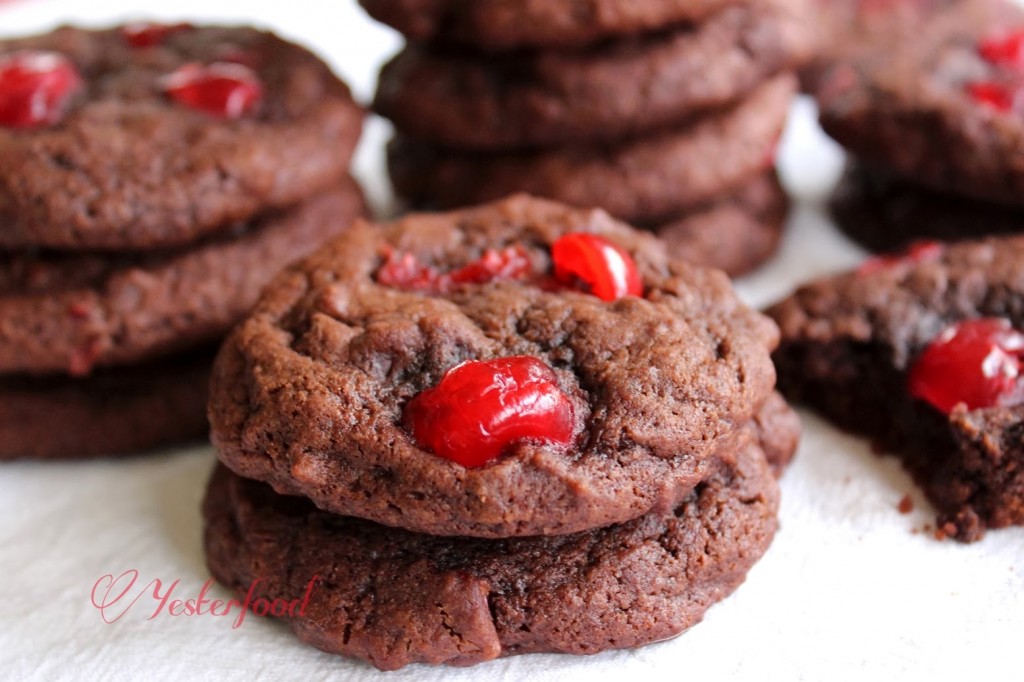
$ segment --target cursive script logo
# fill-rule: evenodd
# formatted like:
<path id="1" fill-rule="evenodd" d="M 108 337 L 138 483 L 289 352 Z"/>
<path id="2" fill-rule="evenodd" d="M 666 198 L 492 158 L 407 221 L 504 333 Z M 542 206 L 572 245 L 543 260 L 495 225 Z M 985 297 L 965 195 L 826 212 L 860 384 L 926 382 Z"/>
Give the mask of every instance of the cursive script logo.
<path id="1" fill-rule="evenodd" d="M 278 598 L 268 599 L 255 596 L 263 579 L 256 579 L 249 586 L 244 598 L 227 600 L 209 598 L 208 594 L 215 582 L 212 578 L 205 582 L 195 597 L 178 598 L 180 579 L 166 585 L 160 578 L 155 578 L 139 589 L 139 571 L 130 568 L 117 576 L 108 573 L 97 580 L 91 591 L 91 603 L 100 613 L 101 619 L 110 625 L 121 619 L 142 600 L 141 608 L 150 608 L 147 620 L 152 620 L 162 615 L 173 617 L 205 616 L 228 617 L 237 612 L 232 629 L 236 629 L 242 625 L 247 614 L 251 611 L 258 616 L 292 617 L 305 615 L 308 606 L 320 583 L 319 576 L 314 576 L 308 583 L 303 596 L 290 601 Z"/>

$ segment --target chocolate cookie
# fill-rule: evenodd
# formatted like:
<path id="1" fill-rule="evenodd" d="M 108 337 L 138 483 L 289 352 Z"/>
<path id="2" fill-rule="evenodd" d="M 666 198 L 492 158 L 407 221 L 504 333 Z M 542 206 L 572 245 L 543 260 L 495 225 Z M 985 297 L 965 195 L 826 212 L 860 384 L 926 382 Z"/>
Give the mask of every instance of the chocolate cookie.
<path id="1" fill-rule="evenodd" d="M 801 71 L 801 81 L 805 91 L 814 92 L 834 65 L 862 55 L 888 53 L 894 45 L 910 40 L 919 34 L 922 26 L 951 7 L 973 0 L 815 0 L 812 6 L 812 15 L 808 20 L 816 29 L 817 50 L 814 58 Z"/>
<path id="2" fill-rule="evenodd" d="M 688 261 L 702 266 L 719 268 L 734 277 L 745 274 L 761 265 L 775 254 L 782 237 L 789 201 L 773 171 L 759 176 L 738 190 L 734 196 L 711 204 L 705 208 L 652 228 L 665 243 L 670 257 Z"/>
<path id="3" fill-rule="evenodd" d="M 760 412 L 775 383 L 769 354 L 776 341 L 775 325 L 739 302 L 724 274 L 668 260 L 661 242 L 610 219 L 604 212 L 579 210 L 521 195 L 493 204 L 454 213 L 414 215 L 382 227 L 360 224 L 275 280 L 252 315 L 230 335 L 215 365 L 210 411 L 213 439 L 223 462 L 242 476 L 270 482 L 280 493 L 305 495 L 322 508 L 424 533 L 494 537 L 566 533 L 628 520 L 652 511 L 664 512 L 688 494 L 717 459 L 732 456 L 739 428 Z M 561 441 L 519 439 L 486 465 L 468 467 L 440 456 L 407 428 L 412 402 L 433 391 L 450 369 L 466 362 L 525 357 L 542 366 L 543 379 L 496 379 L 495 388 L 540 385 L 547 391 L 532 404 L 561 406 Z M 579 280 L 567 259 L 552 261 L 552 246 L 594 241 L 601 236 L 609 274 L 619 272 L 635 285 L 635 294 L 609 301 L 571 287 Z M 453 439 L 495 432 L 481 422 L 451 434 Z M 477 414 L 480 395 L 451 408 L 452 415 Z"/>
<path id="4" fill-rule="evenodd" d="M 253 585 L 252 599 L 305 601 L 305 612 L 286 618 L 298 638 L 328 652 L 364 659 L 381 670 L 392 670 L 416 662 L 465 666 L 505 656 L 539 652 L 591 654 L 609 649 L 634 647 L 674 637 L 701 620 L 706 610 L 741 584 L 748 570 L 764 554 L 775 532 L 778 492 L 762 451 L 748 436 L 734 466 L 718 465 L 671 510 L 610 527 L 564 536 L 489 540 L 421 535 L 319 511 L 303 498 L 278 496 L 269 486 L 240 478 L 221 466 L 214 473 L 204 502 L 205 546 L 210 572 L 241 596 Z M 319 587 L 305 600 L 310 581 L 318 579 Z"/>
<path id="5" fill-rule="evenodd" d="M 360 4 L 376 19 L 397 29 L 413 42 L 423 41 L 464 44 L 487 53 L 533 47 L 563 48 L 590 45 L 609 38 L 659 30 L 681 23 L 702 21 L 727 6 L 738 4 L 738 0 L 491 0 L 485 2 L 467 2 L 463 0 L 360 0 Z"/>
<path id="6" fill-rule="evenodd" d="M 898 48 L 886 50 L 834 69 L 818 92 L 822 124 L 827 132 L 865 162 L 887 169 L 931 187 L 979 198 L 1017 204 L 1024 204 L 1024 166 L 1020 151 L 1024 146 L 1024 68 L 1012 58 L 1016 46 L 1024 42 L 1024 15 L 1018 7 L 1003 3 L 967 3 L 955 9 Z"/>
<path id="7" fill-rule="evenodd" d="M 93 31 L 65 27 L 44 36 L 0 42 L 0 68 L 41 69 L 52 78 L 36 78 L 41 96 L 24 102 L 60 101 L 41 119 L 6 108 L 0 128 L 0 248 L 27 248 L 129 250 L 180 247 L 273 208 L 282 208 L 337 185 L 345 177 L 352 151 L 360 134 L 362 113 L 344 86 L 316 56 L 271 34 L 245 28 L 179 27 L 142 38 L 123 29 Z M 58 76 L 63 87 L 58 93 L 46 90 Z"/>
<path id="8" fill-rule="evenodd" d="M 467 59 L 465 55 L 417 45 L 410 46 L 383 68 L 374 105 L 377 112 L 393 121 L 402 134 L 454 149 L 505 151 L 517 148 L 619 140 L 660 127 L 679 124 L 738 101 L 768 77 L 798 62 L 809 49 L 809 27 L 788 1 L 768 0 L 759 4 L 729 8 L 700 25 L 604 46 L 583 52 L 550 51 Z"/>
<path id="9" fill-rule="evenodd" d="M 603 147 L 571 147 L 549 151 L 505 155 L 461 153 L 439 148 L 401 135 L 393 140 L 388 150 L 390 175 L 398 193 L 417 204 L 430 204 L 445 208 L 477 204 L 521 191 L 582 207 L 598 206 L 625 220 L 649 222 L 671 219 L 717 198 L 769 166 L 786 118 L 796 82 L 791 75 L 781 75 L 761 85 L 749 98 L 731 110 L 683 128 L 658 133 L 636 140 Z"/>
<path id="10" fill-rule="evenodd" d="M 920 246 L 903 258 L 872 259 L 858 271 L 812 283 L 769 311 L 782 328 L 783 342 L 775 355 L 781 390 L 792 399 L 806 403 L 845 428 L 870 436 L 886 449 L 896 452 L 939 512 L 939 529 L 966 542 L 980 538 L 985 529 L 1024 523 L 1024 451 L 1020 428 L 1024 414 L 1018 371 L 1024 336 L 1012 330 L 1024 328 L 1024 238 L 1003 238 L 946 246 L 935 244 Z"/>
<path id="11" fill-rule="evenodd" d="M 23 372 L 36 373 L 67 372 L 77 376 L 88 374 L 95 367 L 134 363 L 219 338 L 246 313 L 267 281 L 285 264 L 310 252 L 323 240 L 344 230 L 364 209 L 362 194 L 350 178 L 341 186 L 295 208 L 263 217 L 250 226 L 236 226 L 236 232 L 179 252 L 141 254 L 6 253 L 0 256 L 0 373 Z"/>
<path id="12" fill-rule="evenodd" d="M 0 460 L 20 458 L 45 459 L 74 459 L 128 454 L 162 446 L 204 439 L 208 431 L 205 409 L 213 350 L 209 349 L 144 365 L 100 371 L 85 379 L 0 376 Z"/>
<path id="13" fill-rule="evenodd" d="M 870 250 L 885 252 L 897 250 L 915 242 L 927 240 L 953 241 L 1024 232 L 1024 208 L 961 197 L 945 192 L 935 191 L 860 164 L 850 164 L 831 201 L 832 212 L 844 233 Z"/>

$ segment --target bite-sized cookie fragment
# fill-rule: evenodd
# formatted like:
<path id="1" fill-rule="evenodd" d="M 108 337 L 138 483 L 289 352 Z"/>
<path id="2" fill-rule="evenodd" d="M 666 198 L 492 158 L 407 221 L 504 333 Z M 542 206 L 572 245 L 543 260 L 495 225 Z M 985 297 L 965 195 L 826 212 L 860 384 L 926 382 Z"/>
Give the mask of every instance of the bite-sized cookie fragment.
<path id="1" fill-rule="evenodd" d="M 680 128 L 657 132 L 643 138 L 606 146 L 571 147 L 528 153 L 496 154 L 457 152 L 404 136 L 395 137 L 389 148 L 389 172 L 398 193 L 413 202 L 447 208 L 477 204 L 521 191 L 582 207 L 599 207 L 624 220 L 643 221 L 667 220 L 720 197 L 754 175 L 767 170 L 773 162 L 775 148 L 784 126 L 795 87 L 795 78 L 787 74 L 773 78 L 758 87 L 750 97 L 729 110 Z"/>
<path id="2" fill-rule="evenodd" d="M 875 258 L 853 272 L 812 283 L 768 311 L 782 329 L 783 341 L 775 356 L 781 390 L 790 398 L 810 405 L 843 427 L 868 436 L 897 454 L 939 511 L 939 529 L 966 542 L 980 538 L 985 529 L 1024 524 L 1024 443 L 1021 439 L 1024 397 L 1019 374 L 1024 337 L 1016 330 L 1024 329 L 1024 238 L 1012 237 L 949 245 L 921 244 L 902 257 Z"/>
<path id="3" fill-rule="evenodd" d="M 125 455 L 164 446 L 203 440 L 209 431 L 205 408 L 214 349 L 208 349 L 132 367 L 103 370 L 88 378 L 0 376 L 0 459 L 73 459 Z"/>
<path id="4" fill-rule="evenodd" d="M 774 324 L 740 303 L 723 273 L 669 260 L 661 242 L 611 219 L 607 214 L 521 196 L 454 213 L 413 215 L 385 226 L 358 225 L 273 281 L 252 315 L 228 338 L 216 365 L 210 408 L 213 438 L 222 460 L 240 475 L 269 482 L 281 493 L 305 495 L 323 509 L 431 534 L 498 537 L 572 532 L 624 521 L 655 510 L 664 512 L 690 492 L 717 459 L 731 456 L 738 430 L 758 413 L 773 390 L 774 372 L 769 355 L 777 339 Z M 512 442 L 496 460 L 469 469 L 432 451 L 409 431 L 409 405 L 417 396 L 446 383 L 449 371 L 463 362 L 533 357 L 545 367 L 531 378 L 555 404 L 567 400 L 572 414 L 571 444 L 554 438 Z M 638 274 L 640 297 L 628 285 L 607 300 L 598 294 L 619 275 Z M 490 409 L 491 399 L 468 392 L 461 403 L 473 414 Z M 494 391 L 524 386 L 518 378 L 495 374 Z M 481 426 L 499 417 L 481 413 Z"/>
<path id="5" fill-rule="evenodd" d="M 39 69 L 62 59 L 74 67 L 80 82 L 52 119 L 32 127 L 11 126 L 17 119 L 4 115 L 4 78 L 0 80 L 0 248 L 44 247 L 56 249 L 150 250 L 183 246 L 272 209 L 283 208 L 343 182 L 364 116 L 344 85 L 321 60 L 302 48 L 255 29 L 185 26 L 156 37 L 146 46 L 120 28 L 96 31 L 65 27 L 39 37 L 0 41 L 0 74 L 4 58 L 28 59 Z M 46 99 L 46 91 L 22 99 L 29 108 Z M 51 80 L 40 78 L 40 88 Z"/>
<path id="6" fill-rule="evenodd" d="M 374 107 L 405 135 L 454 149 L 504 151 L 518 148 L 613 141 L 685 122 L 735 103 L 768 78 L 802 60 L 810 45 L 808 21 L 790 3 L 771 0 L 754 5 L 729 8 L 702 24 L 579 52 L 547 51 L 468 59 L 463 53 L 412 44 L 383 68 Z"/>
<path id="7" fill-rule="evenodd" d="M 943 15 L 914 37 L 893 48 L 866 55 L 832 70 L 817 93 L 823 128 L 859 159 L 933 188 L 982 199 L 1022 205 L 1024 200 L 1024 61 L 1015 56 L 1024 45 L 1024 13 L 1015 4 L 1001 3 L 967 3 Z"/>
<path id="8" fill-rule="evenodd" d="M 882 252 L 895 251 L 922 240 L 954 241 L 1009 234 L 1024 233 L 1024 207 L 966 198 L 944 191 L 936 191 L 861 164 L 853 163 L 847 169 L 831 200 L 831 211 L 843 232 L 870 250 Z"/>
<path id="9" fill-rule="evenodd" d="M 680 23 L 699 21 L 730 5 L 738 4 L 738 0 L 490 0 L 482 2 L 459 0 L 360 0 L 360 4 L 376 19 L 397 29 L 413 42 L 427 41 L 462 44 L 484 52 L 496 52 L 532 47 L 580 47 L 611 38 L 664 29 Z"/>
<path id="10" fill-rule="evenodd" d="M 222 235 L 179 251 L 138 254 L 32 252 L 0 254 L 0 373 L 39 373 L 66 372 L 80 377 L 96 367 L 135 363 L 218 339 L 248 311 L 265 283 L 286 264 L 307 254 L 327 238 L 343 231 L 365 209 L 362 194 L 355 182 L 348 178 L 345 183 L 296 207 L 262 217 L 250 225 L 238 225 L 232 234 Z"/>
<path id="11" fill-rule="evenodd" d="M 702 619 L 706 610 L 742 583 L 749 568 L 762 556 L 774 536 L 779 492 L 759 444 L 747 434 L 733 466 L 718 465 L 667 513 L 649 514 L 623 524 L 570 535 L 492 540 L 421 535 L 320 511 L 303 498 L 277 495 L 269 486 L 238 477 L 222 466 L 214 472 L 203 506 L 207 562 L 213 576 L 242 596 L 253 586 L 252 599 L 295 601 L 289 625 L 300 639 L 326 651 L 362 659 L 385 671 L 417 662 L 466 666 L 504 656 L 540 652 L 591 654 L 609 649 L 635 647 L 676 636 Z"/>
<path id="12" fill-rule="evenodd" d="M 789 203 L 786 193 L 779 183 L 773 171 L 759 176 L 737 190 L 735 196 L 718 201 L 679 218 L 650 228 L 666 243 L 670 257 L 686 260 L 700 266 L 719 268 L 734 277 L 748 273 L 763 264 L 775 254 L 781 240 Z"/>

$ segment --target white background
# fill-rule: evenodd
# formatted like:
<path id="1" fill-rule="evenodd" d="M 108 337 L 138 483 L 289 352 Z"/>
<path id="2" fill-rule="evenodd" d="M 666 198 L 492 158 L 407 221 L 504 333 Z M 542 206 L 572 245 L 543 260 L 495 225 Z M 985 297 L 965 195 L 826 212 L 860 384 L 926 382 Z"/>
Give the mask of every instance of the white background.
<path id="1" fill-rule="evenodd" d="M 863 441 L 842 435 L 805 413 L 806 434 L 798 458 L 784 478 L 780 533 L 770 551 L 734 596 L 710 610 L 704 622 L 676 640 L 633 651 L 607 653 L 591 657 L 531 656 L 502 660 L 463 670 L 414 666 L 388 676 L 388 680 L 613 680 L 635 678 L 683 680 L 1024 679 L 1019 652 L 1024 636 L 1024 529 L 999 530 L 973 546 L 937 541 L 919 529 L 933 521 L 932 511 L 894 460 L 873 455 Z M 124 461 L 59 464 L 14 463 L 0 466 L 0 678 L 127 680 L 131 679 L 358 680 L 378 677 L 371 667 L 321 653 L 297 642 L 284 625 L 252 617 L 233 630 L 230 618 L 149 616 L 156 603 L 144 597 L 118 622 L 107 625 L 90 603 L 90 590 L 102 575 L 138 569 L 141 585 L 158 578 L 166 584 L 178 580 L 175 597 L 194 597 L 209 576 L 202 558 L 199 500 L 214 457 L 207 447 Z M 800 102 L 782 148 L 780 166 L 797 202 L 783 251 L 771 265 L 739 284 L 746 299 L 758 306 L 780 298 L 801 281 L 854 265 L 863 255 L 835 232 L 822 212 L 822 200 L 839 171 L 842 154 L 817 131 L 809 104 Z M 142 14 L 164 18 L 258 23 L 309 45 L 327 57 L 363 101 L 369 99 L 379 62 L 398 47 L 398 37 L 364 17 L 353 0 L 313 2 L 177 2 L 157 4 Z M 54 0 L 7 4 L 0 0 L 0 35 L 39 31 L 63 21 L 103 24 L 140 14 L 135 3 L 100 0 L 80 2 Z M 388 133 L 383 122 L 371 123 L 357 159 L 357 173 L 379 209 L 387 206 L 387 184 L 382 171 L 382 145 Z M 915 512 L 901 516 L 896 506 L 906 492 L 914 498 Z"/>

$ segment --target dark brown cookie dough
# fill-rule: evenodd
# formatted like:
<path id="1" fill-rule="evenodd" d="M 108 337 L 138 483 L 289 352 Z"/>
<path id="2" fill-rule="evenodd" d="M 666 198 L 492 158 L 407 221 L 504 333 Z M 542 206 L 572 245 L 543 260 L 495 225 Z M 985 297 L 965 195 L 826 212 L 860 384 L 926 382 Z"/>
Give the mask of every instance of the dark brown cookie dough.
<path id="1" fill-rule="evenodd" d="M 1024 405 L 968 410 L 962 404 L 947 415 L 910 395 L 906 376 L 915 359 L 939 333 L 956 322 L 982 317 L 1007 317 L 1015 328 L 1024 328 L 1024 238 L 1004 238 L 950 245 L 937 259 L 919 263 L 905 262 L 871 273 L 855 272 L 819 281 L 804 287 L 769 311 L 782 328 L 783 341 L 775 356 L 780 388 L 786 396 L 815 408 L 842 427 L 869 436 L 886 449 L 897 453 L 939 512 L 939 529 L 967 542 L 980 538 L 985 529 L 1024 523 L 1024 448 L 1021 433 Z"/>
<path id="2" fill-rule="evenodd" d="M 376 19 L 397 29 L 413 42 L 426 41 L 463 44 L 485 52 L 496 52 L 532 47 L 582 47 L 610 38 L 660 30 L 680 23 L 704 20 L 723 8 L 736 4 L 740 0 L 488 0 L 484 2 L 460 0 L 360 0 L 360 4 Z"/>
<path id="3" fill-rule="evenodd" d="M 319 511 L 303 498 L 278 496 L 269 486 L 240 478 L 221 466 L 213 474 L 204 505 L 206 560 L 213 576 L 243 597 L 254 583 L 253 598 L 303 600 L 310 581 L 319 576 L 320 587 L 308 600 L 305 614 L 287 619 L 297 637 L 325 651 L 363 659 L 385 671 L 417 662 L 466 666 L 504 656 L 540 652 L 591 654 L 609 649 L 635 647 L 673 637 L 701 620 L 706 610 L 742 583 L 749 568 L 764 554 L 775 532 L 778 492 L 762 451 L 748 436 L 734 467 L 718 466 L 668 513 L 647 515 L 620 525 L 564 536 L 489 540 L 421 535 Z"/>
<path id="4" fill-rule="evenodd" d="M 719 268 L 734 277 L 746 274 L 760 266 L 775 254 L 781 240 L 789 202 L 785 191 L 773 172 L 757 177 L 752 181 L 738 189 L 734 196 L 713 203 L 705 208 L 652 228 L 656 235 L 666 243 L 670 257 L 685 260 L 701 266 Z"/>
<path id="5" fill-rule="evenodd" d="M 247 312 L 268 280 L 286 264 L 309 253 L 326 238 L 340 233 L 365 209 L 361 192 L 350 178 L 345 184 L 297 207 L 261 218 L 255 223 L 186 250 L 166 253 L 134 254 L 9 253 L 0 255 L 0 373 L 35 373 L 68 372 L 77 376 L 89 373 L 93 367 L 131 364 L 219 338 Z"/>
<path id="6" fill-rule="evenodd" d="M 550 151 L 514 154 L 480 154 L 455 152 L 399 135 L 389 146 L 389 172 L 398 193 L 413 202 L 447 208 L 477 204 L 521 191 L 582 207 L 600 207 L 625 220 L 644 222 L 667 220 L 722 196 L 755 174 L 767 170 L 786 119 L 796 81 L 790 74 L 770 79 L 735 108 L 688 126 L 609 146 L 570 147 Z"/>
<path id="7" fill-rule="evenodd" d="M 501 202 L 451 214 L 416 214 L 382 228 L 360 224 L 275 280 L 252 315 L 228 339 L 215 366 L 210 411 L 213 439 L 223 461 L 240 475 L 269 482 L 281 493 L 305 495 L 323 509 L 433 534 L 497 537 L 574 532 L 667 510 L 691 490 L 717 458 L 730 456 L 738 429 L 758 413 L 772 391 L 775 373 L 768 356 L 777 339 L 774 324 L 740 303 L 724 274 L 668 260 L 662 243 L 611 219 L 604 212 L 580 210 L 520 195 Z M 403 406 L 462 360 L 531 355 L 551 366 L 575 410 L 574 444 L 567 449 L 535 441 L 517 443 L 502 457 L 481 468 L 469 469 L 422 449 L 400 424 Z M 479 258 L 485 249 L 524 246 L 538 276 L 550 272 L 550 246 L 563 234 L 583 231 L 605 236 L 633 254 L 647 293 L 609 303 L 587 294 L 511 280 L 461 287 L 444 296 L 399 290 L 379 284 L 375 276 L 390 248 L 447 272 Z"/>
<path id="8" fill-rule="evenodd" d="M 914 242 L 929 240 L 954 241 L 997 235 L 1024 233 L 1024 207 L 1000 204 L 960 197 L 951 193 L 931 190 L 910 181 L 897 178 L 889 174 L 854 163 L 848 167 L 831 201 L 832 212 L 843 232 L 868 249 L 882 252 L 898 250 Z"/>
<path id="9" fill-rule="evenodd" d="M 790 3 L 771 0 L 758 4 L 727 9 L 700 25 L 579 52 L 551 51 L 469 59 L 464 54 L 411 45 L 383 68 L 374 106 L 378 113 L 392 120 L 402 134 L 454 149 L 502 151 L 519 148 L 613 141 L 670 125 L 677 125 L 737 102 L 767 78 L 801 60 L 810 47 L 807 18 L 796 13 Z"/>
<path id="10" fill-rule="evenodd" d="M 344 177 L 361 130 L 362 110 L 352 101 L 347 88 L 320 60 L 302 48 L 253 29 L 209 27 L 172 33 L 156 48 L 131 48 L 117 29 L 96 32 L 66 27 L 44 36 L 0 42 L 0 54 L 21 50 L 50 50 L 66 55 L 80 71 L 85 85 L 61 123 L 35 130 L 0 128 L 0 247 L 24 248 L 131 250 L 179 247 L 271 209 L 284 207 L 337 185 Z M 250 63 L 263 82 L 264 96 L 256 111 L 238 120 L 223 120 L 176 104 L 162 93 L 161 79 L 188 62 L 208 63 L 229 58 Z"/>
<path id="11" fill-rule="evenodd" d="M 1018 7 L 1005 3 L 967 3 L 944 15 L 914 37 L 895 47 L 867 55 L 833 69 L 817 93 L 821 111 L 821 122 L 826 131 L 857 157 L 874 166 L 885 168 L 933 188 L 984 199 L 1024 205 L 1024 118 L 1019 111 L 1002 111 L 971 96 L 972 85 L 996 81 L 1015 88 L 1024 71 L 990 64 L 979 54 L 979 43 L 983 38 L 1024 26 L 1024 16 Z"/>
<path id="12" fill-rule="evenodd" d="M 101 371 L 85 379 L 0 376 L 0 459 L 75 459 L 124 455 L 160 447 L 205 439 L 208 429 L 205 409 L 214 348 L 143 365 Z"/>

